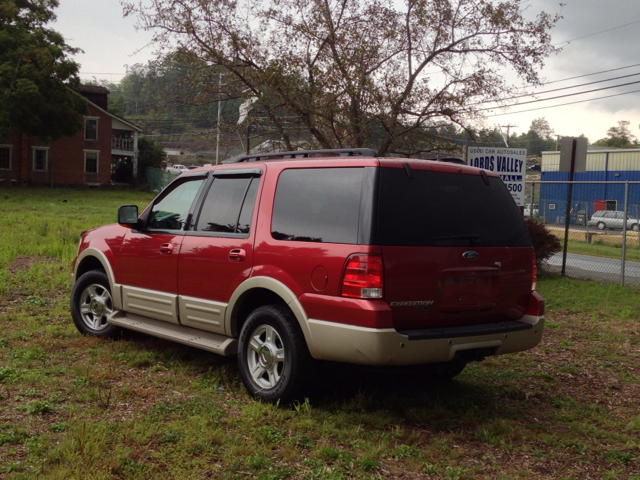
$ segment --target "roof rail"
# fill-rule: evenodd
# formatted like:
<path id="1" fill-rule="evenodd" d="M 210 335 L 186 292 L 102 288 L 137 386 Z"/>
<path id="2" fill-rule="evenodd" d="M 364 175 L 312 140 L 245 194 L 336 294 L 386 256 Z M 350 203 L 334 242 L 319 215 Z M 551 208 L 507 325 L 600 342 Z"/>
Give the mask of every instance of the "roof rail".
<path id="1" fill-rule="evenodd" d="M 304 150 L 284 152 L 266 153 L 262 153 L 240 156 L 229 163 L 235 163 L 268 160 L 304 158 L 323 157 L 352 157 L 356 156 L 365 157 L 377 157 L 375 150 L 364 148 L 353 148 L 351 149 L 336 149 L 314 150 Z"/>
<path id="2" fill-rule="evenodd" d="M 461 164 L 466 165 L 466 162 L 463 160 L 458 158 L 452 157 L 447 157 L 443 158 L 437 159 L 437 161 L 442 162 L 453 163 L 457 164 Z"/>

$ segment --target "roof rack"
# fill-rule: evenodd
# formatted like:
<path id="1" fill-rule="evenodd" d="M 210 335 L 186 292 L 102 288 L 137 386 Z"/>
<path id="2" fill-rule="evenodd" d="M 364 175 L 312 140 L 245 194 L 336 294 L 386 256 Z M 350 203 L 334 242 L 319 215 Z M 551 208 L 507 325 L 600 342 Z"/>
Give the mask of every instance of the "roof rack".
<path id="1" fill-rule="evenodd" d="M 365 157 L 377 157 L 375 150 L 364 148 L 353 148 L 351 149 L 336 149 L 314 150 L 306 150 L 283 152 L 267 153 L 263 153 L 241 156 L 235 159 L 231 163 L 249 162 L 267 160 L 305 158 L 322 157 L 352 157 L 356 156 Z"/>
<path id="2" fill-rule="evenodd" d="M 466 165 L 466 162 L 463 160 L 458 158 L 452 157 L 447 157 L 443 158 L 437 159 L 437 161 L 442 162 L 452 163 Z"/>

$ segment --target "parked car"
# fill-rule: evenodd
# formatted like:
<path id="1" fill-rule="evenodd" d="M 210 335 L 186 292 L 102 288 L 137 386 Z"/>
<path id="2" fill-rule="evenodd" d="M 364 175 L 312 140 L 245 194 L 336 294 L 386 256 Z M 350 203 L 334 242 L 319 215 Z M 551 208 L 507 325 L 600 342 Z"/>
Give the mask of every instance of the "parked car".
<path id="1" fill-rule="evenodd" d="M 118 212 L 118 223 L 84 232 L 73 264 L 72 319 L 81 333 L 102 337 L 116 336 L 120 328 L 135 330 L 220 354 L 237 356 L 241 378 L 249 393 L 268 401 L 291 398 L 307 376 L 311 359 L 370 365 L 401 366 L 431 364 L 431 373 L 441 378 L 453 378 L 471 361 L 533 348 L 540 342 L 544 327 L 544 301 L 536 292 L 536 261 L 527 228 L 509 191 L 495 173 L 463 165 L 413 159 L 376 158 L 370 149 L 342 151 L 305 151 L 247 156 L 234 163 L 186 172 L 172 182 L 139 216 L 137 205 L 123 205 Z"/>
<path id="2" fill-rule="evenodd" d="M 589 226 L 596 226 L 599 230 L 612 229 L 623 229 L 625 215 L 623 211 L 600 210 L 594 213 L 588 223 Z M 639 229 L 640 220 L 627 216 L 627 223 L 626 228 L 637 232 Z"/>
<path id="3" fill-rule="evenodd" d="M 523 213 L 524 217 L 530 217 L 532 216 L 531 209 L 531 204 L 527 203 L 526 203 L 524 207 Z M 535 217 L 539 216 L 539 205 L 537 204 L 533 204 L 533 217 Z"/>
<path id="4" fill-rule="evenodd" d="M 188 171 L 188 169 L 186 166 L 177 164 L 167 168 L 166 171 L 172 174 L 179 175 L 186 171 Z"/>

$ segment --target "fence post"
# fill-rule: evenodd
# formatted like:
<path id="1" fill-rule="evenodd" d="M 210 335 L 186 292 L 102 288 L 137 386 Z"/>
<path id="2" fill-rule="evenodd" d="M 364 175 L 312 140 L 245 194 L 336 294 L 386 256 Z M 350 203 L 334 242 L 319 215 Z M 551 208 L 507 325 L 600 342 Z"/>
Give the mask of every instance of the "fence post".
<path id="1" fill-rule="evenodd" d="M 625 273 L 626 251 L 626 241 L 627 219 L 628 211 L 629 189 L 629 183 L 627 180 L 625 183 L 624 214 L 623 224 L 622 243 L 622 250 L 621 273 L 621 286 L 624 286 L 625 280 Z"/>

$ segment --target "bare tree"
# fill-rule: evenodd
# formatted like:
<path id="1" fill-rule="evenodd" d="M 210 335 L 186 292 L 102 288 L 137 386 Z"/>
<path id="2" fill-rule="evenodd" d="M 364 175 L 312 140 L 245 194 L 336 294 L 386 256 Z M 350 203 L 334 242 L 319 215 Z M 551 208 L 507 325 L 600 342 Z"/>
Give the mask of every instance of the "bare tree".
<path id="1" fill-rule="evenodd" d="M 505 81 L 505 72 L 514 71 L 526 84 L 539 84 L 537 70 L 555 49 L 550 42 L 550 31 L 559 18 L 542 12 L 533 20 L 524 19 L 520 0 L 406 0 L 403 5 L 393 0 L 223 0 L 122 0 L 126 15 L 137 15 L 140 27 L 154 32 L 154 39 L 162 52 L 177 52 L 212 67 L 222 66 L 245 87 L 246 97 L 255 96 L 287 146 L 291 148 L 292 132 L 283 117 L 295 115 L 320 147 L 374 147 L 380 156 L 389 153 L 419 153 L 422 147 L 414 139 L 426 130 L 449 122 L 466 128 L 477 115 L 472 104 L 503 98 L 511 89 Z"/>

